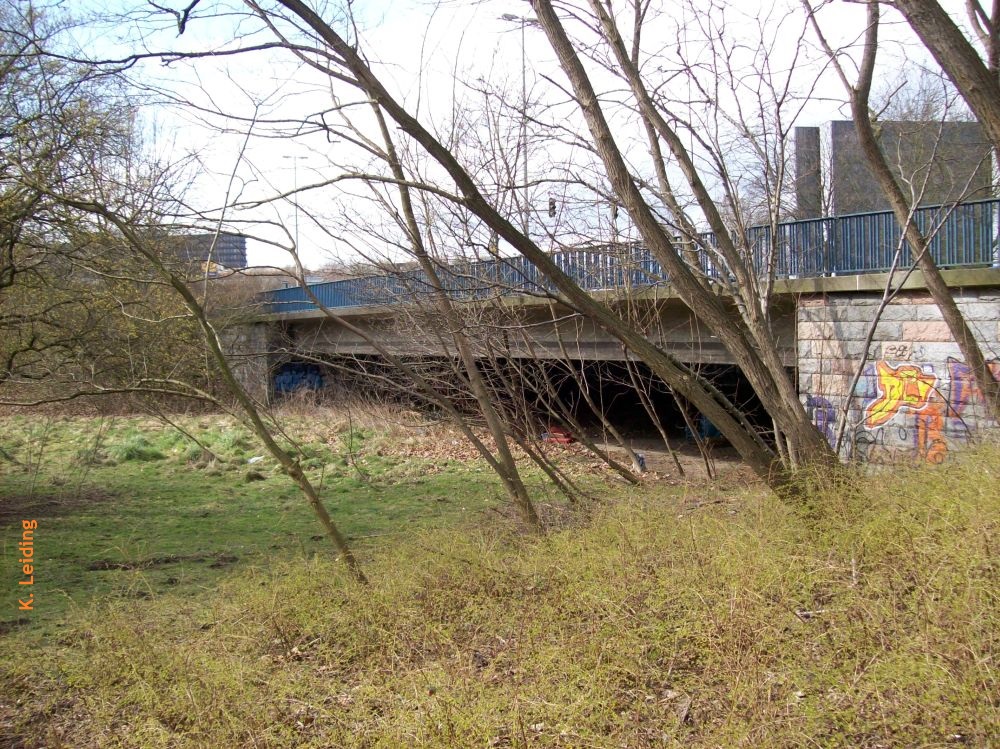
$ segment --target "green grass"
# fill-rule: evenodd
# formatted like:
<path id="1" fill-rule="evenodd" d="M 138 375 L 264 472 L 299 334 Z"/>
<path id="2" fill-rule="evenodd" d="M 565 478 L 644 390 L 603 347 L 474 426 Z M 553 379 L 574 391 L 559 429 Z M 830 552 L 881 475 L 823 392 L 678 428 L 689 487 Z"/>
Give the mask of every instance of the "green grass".
<path id="1" fill-rule="evenodd" d="M 153 593 L 147 600 L 112 596 L 75 612 L 58 634 L 30 628 L 15 631 L 0 665 L 7 698 L 0 703 L 0 743 L 50 748 L 325 747 L 909 747 L 992 746 L 1000 732 L 1000 683 L 995 659 L 1000 643 L 1000 569 L 997 565 L 1000 449 L 984 447 L 944 466 L 817 483 L 804 511 L 796 510 L 756 487 L 626 488 L 544 537 L 520 535 L 507 520 L 455 527 L 457 516 L 444 511 L 405 534 L 377 538 L 364 556 L 371 585 L 360 587 L 326 554 L 297 553 L 285 543 L 261 564 L 243 566 L 211 584 Z M 408 495 L 465 497 L 478 476 L 471 465 L 428 475 L 361 451 L 383 493 L 405 486 Z M 358 534 L 381 519 L 363 514 L 352 490 L 337 510 Z M 164 461 L 130 464 L 135 472 L 159 470 L 174 458 Z"/>
<path id="2" fill-rule="evenodd" d="M 208 447 L 215 459 L 205 456 L 202 448 L 178 432 L 150 420 L 124 419 L 101 423 L 85 418 L 40 423 L 14 418 L 3 420 L 4 446 L 22 465 L 0 461 L 0 526 L 3 569 L 10 572 L 0 594 L 0 628 L 13 625 L 50 628 L 61 626 L 64 613 L 95 598 L 149 596 L 208 588 L 240 567 L 332 554 L 332 546 L 299 491 L 269 457 L 250 466 L 247 459 L 264 454 L 245 430 L 218 417 L 191 420 L 186 428 Z M 410 530 L 465 522 L 471 516 L 500 503 L 502 495 L 491 474 L 476 467 L 453 464 L 432 467 L 360 450 L 350 465 L 338 441 L 305 443 L 303 466 L 322 488 L 327 507 L 344 532 L 362 547 Z M 24 590 L 14 585 L 20 520 L 36 518 L 36 609 L 28 615 L 18 611 L 17 600 Z"/>
<path id="3" fill-rule="evenodd" d="M 108 452 L 110 458 L 117 462 L 137 461 L 144 462 L 164 459 L 165 455 L 141 433 L 130 433 L 122 436 L 120 441 L 115 442 Z"/>

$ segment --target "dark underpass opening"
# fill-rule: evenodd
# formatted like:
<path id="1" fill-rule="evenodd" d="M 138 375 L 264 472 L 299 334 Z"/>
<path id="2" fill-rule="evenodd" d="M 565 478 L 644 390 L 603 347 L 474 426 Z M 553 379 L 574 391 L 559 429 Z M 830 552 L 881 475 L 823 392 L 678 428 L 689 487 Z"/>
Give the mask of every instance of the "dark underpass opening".
<path id="1" fill-rule="evenodd" d="M 494 400 L 507 406 L 509 411 L 532 420 L 540 433 L 555 427 L 584 430 L 594 438 L 606 439 L 609 425 L 627 440 L 661 439 L 661 429 L 671 440 L 688 441 L 696 436 L 724 443 L 717 429 L 690 404 L 676 397 L 642 362 L 559 360 L 495 359 L 479 362 L 492 388 Z M 271 388 L 277 399 L 306 390 L 328 399 L 360 398 L 393 403 L 422 410 L 439 411 L 415 383 L 414 372 L 422 382 L 431 384 L 439 397 L 445 397 L 465 414 L 476 414 L 476 402 L 461 381 L 461 369 L 454 361 L 439 357 L 406 358 L 402 372 L 377 356 L 351 356 L 308 361 L 289 359 L 275 367 Z M 769 438 L 772 430 L 770 419 L 743 373 L 733 365 L 704 364 L 694 368 L 735 404 L 764 436 Z"/>
<path id="2" fill-rule="evenodd" d="M 565 364 L 557 368 L 564 371 L 558 390 L 560 398 L 570 407 L 582 427 L 598 433 L 604 427 L 601 415 L 624 437 L 635 439 L 658 438 L 660 434 L 655 418 L 670 438 L 691 438 L 691 430 L 697 430 L 699 436 L 720 440 L 718 430 L 689 403 L 674 396 L 670 389 L 643 364 L 612 361 L 577 362 L 573 376 L 565 375 Z M 751 423 L 763 433 L 771 430 L 770 421 L 754 391 L 738 368 L 730 365 L 701 365 L 697 370 L 747 415 Z"/>

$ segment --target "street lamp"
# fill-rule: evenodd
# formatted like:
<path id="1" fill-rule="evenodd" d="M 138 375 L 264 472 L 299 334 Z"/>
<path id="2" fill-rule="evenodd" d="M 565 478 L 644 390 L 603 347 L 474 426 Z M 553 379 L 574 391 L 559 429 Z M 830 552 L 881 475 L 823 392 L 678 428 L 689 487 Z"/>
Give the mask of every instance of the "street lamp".
<path id="1" fill-rule="evenodd" d="M 294 235 L 296 254 L 299 250 L 299 216 L 298 191 L 297 164 L 299 160 L 305 160 L 309 157 L 303 156 L 296 156 L 286 155 L 281 158 L 293 161 L 293 181 L 294 185 L 293 189 L 294 197 Z"/>
<path id="2" fill-rule="evenodd" d="M 520 24 L 521 38 L 521 82 L 522 108 L 520 130 L 520 143 L 523 156 L 523 172 L 524 192 L 522 208 L 522 225 L 523 233 L 528 237 L 530 208 L 528 194 L 528 160 L 527 127 L 526 71 L 525 26 L 536 22 L 534 20 L 509 13 L 500 16 L 500 20 Z"/>

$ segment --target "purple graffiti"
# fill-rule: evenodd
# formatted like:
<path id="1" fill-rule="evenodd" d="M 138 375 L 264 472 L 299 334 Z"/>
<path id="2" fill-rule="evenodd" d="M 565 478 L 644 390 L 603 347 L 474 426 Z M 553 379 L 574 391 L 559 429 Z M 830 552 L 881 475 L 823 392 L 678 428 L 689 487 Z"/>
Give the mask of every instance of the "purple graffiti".
<path id="1" fill-rule="evenodd" d="M 829 400 L 821 396 L 809 395 L 806 400 L 806 408 L 812 422 L 816 427 L 826 438 L 831 445 L 835 447 L 834 427 L 836 420 L 836 411 Z"/>
<path id="2" fill-rule="evenodd" d="M 983 398 L 982 390 L 975 381 L 970 366 L 964 362 L 952 357 L 948 357 L 947 362 L 950 381 L 948 403 L 951 415 L 960 417 L 967 406 L 982 402 Z M 988 365 L 994 378 L 1000 381 L 1000 359 L 993 359 Z"/>

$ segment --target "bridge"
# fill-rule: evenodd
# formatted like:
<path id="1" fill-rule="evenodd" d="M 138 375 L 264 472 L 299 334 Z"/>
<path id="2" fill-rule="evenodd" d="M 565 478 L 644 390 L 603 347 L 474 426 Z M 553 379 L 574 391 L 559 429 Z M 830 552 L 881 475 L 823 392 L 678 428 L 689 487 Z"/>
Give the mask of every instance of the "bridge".
<path id="1" fill-rule="evenodd" d="M 776 279 L 816 278 L 885 272 L 893 268 L 901 233 L 893 214 L 889 211 L 780 223 L 774 232 L 771 226 L 754 226 L 747 230 L 746 243 L 759 273 L 772 266 Z M 987 200 L 943 206 L 926 206 L 915 211 L 915 223 L 925 235 L 931 234 L 931 252 L 940 268 L 988 267 L 1000 265 L 998 250 L 998 200 Z M 628 291 L 669 286 L 669 275 L 646 248 L 635 244 L 558 251 L 551 254 L 557 266 L 587 291 Z M 459 300 L 478 299 L 492 296 L 545 295 L 554 289 L 533 265 L 519 257 L 441 265 L 438 270 L 452 297 Z M 432 291 L 426 276 L 420 269 L 407 272 L 375 275 L 309 285 L 311 292 L 323 306 L 335 310 L 417 302 Z M 268 312 L 284 315 L 318 310 L 308 293 L 298 286 L 267 292 Z M 709 249 L 718 246 L 714 233 L 703 233 L 698 239 L 700 261 L 708 277 L 721 278 Z M 910 255 L 904 241 L 901 267 L 907 267 Z"/>
<path id="2" fill-rule="evenodd" d="M 985 416 L 959 353 L 917 271 L 903 278 L 911 256 L 892 212 L 876 212 L 750 227 L 745 242 L 757 271 L 774 273 L 773 321 L 784 363 L 796 370 L 800 392 L 820 428 L 827 432 L 841 403 L 850 398 L 856 443 L 872 457 L 910 450 L 932 460 L 946 446 L 968 439 Z M 396 354 L 424 356 L 441 355 L 432 336 L 418 335 L 414 310 L 427 309 L 433 289 L 423 271 L 411 270 L 314 284 L 266 292 L 266 325 L 282 330 L 286 355 L 300 351 L 322 356 L 376 355 L 366 338 L 372 336 Z M 441 264 L 436 268 L 451 299 L 477 307 L 489 299 L 502 304 L 526 336 L 506 344 L 512 356 L 565 357 L 587 360 L 621 360 L 625 355 L 620 344 L 597 327 L 553 303 L 553 287 L 535 267 L 521 257 Z M 614 245 L 556 251 L 551 255 L 557 266 L 587 291 L 615 306 L 626 304 L 643 312 L 648 338 L 690 364 L 732 364 L 728 354 L 671 290 L 669 275 L 642 245 Z M 1000 199 L 918 208 L 913 219 L 930 241 L 930 250 L 987 350 L 1000 351 Z M 885 312 L 867 352 L 864 344 L 869 322 L 892 271 L 904 290 Z M 712 253 L 717 237 L 705 232 L 695 243 L 704 273 L 721 282 L 726 281 Z M 874 425 L 865 407 L 879 398 L 894 397 L 889 420 Z M 933 434 L 914 437 L 916 420 L 938 409 L 942 415 Z M 871 361 L 855 392 L 849 392 L 853 372 L 865 353 Z M 364 333 L 359 336 L 318 307 L 313 300 Z"/>

